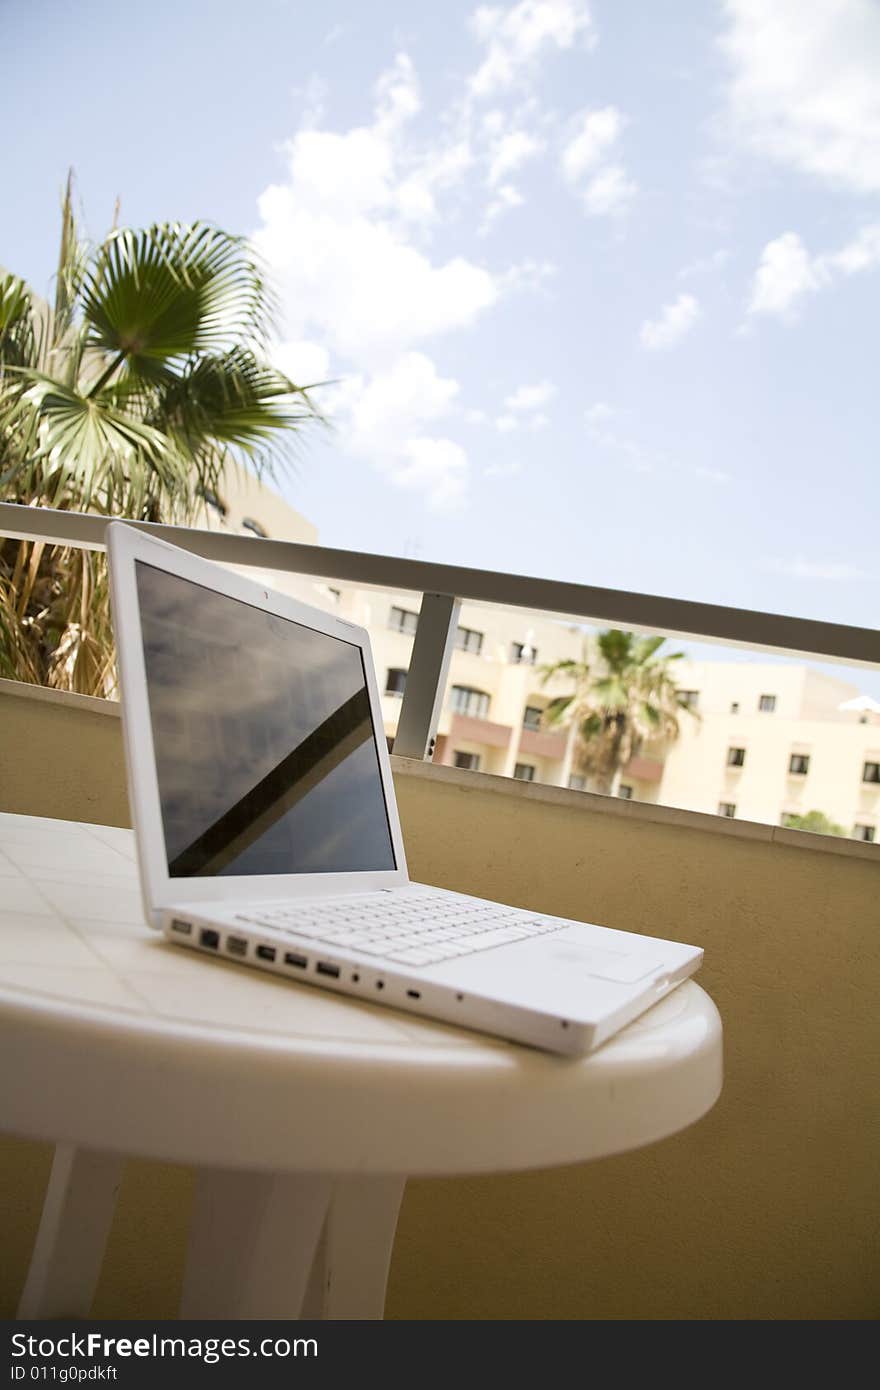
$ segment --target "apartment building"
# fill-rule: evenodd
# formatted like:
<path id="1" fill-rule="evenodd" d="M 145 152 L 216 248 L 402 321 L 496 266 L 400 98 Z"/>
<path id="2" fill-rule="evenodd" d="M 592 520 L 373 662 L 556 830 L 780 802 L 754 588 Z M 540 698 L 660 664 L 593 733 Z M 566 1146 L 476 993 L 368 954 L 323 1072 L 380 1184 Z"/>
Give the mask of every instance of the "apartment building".
<path id="1" fill-rule="evenodd" d="M 800 663 L 743 659 L 726 661 L 681 661 L 675 675 L 689 707 L 681 713 L 678 740 L 645 745 L 615 779 L 615 795 L 735 818 L 781 825 L 812 810 L 821 812 L 852 836 L 868 841 L 880 839 L 880 705 L 853 685 Z M 548 730 L 543 715 L 552 698 L 570 692 L 572 682 L 561 674 L 547 680 L 545 668 L 565 659 L 581 660 L 589 634 L 583 627 L 521 610 L 462 605 L 434 755 L 435 763 L 585 791 L 588 782 L 579 770 L 573 730 Z M 381 592 L 266 571 L 260 577 L 285 591 L 370 629 L 386 734 L 391 743 L 396 731 L 418 620 L 421 594 Z M 204 525 L 306 543 L 317 542 L 317 529 L 271 490 L 248 474 L 231 474 L 220 494 L 206 496 Z"/>

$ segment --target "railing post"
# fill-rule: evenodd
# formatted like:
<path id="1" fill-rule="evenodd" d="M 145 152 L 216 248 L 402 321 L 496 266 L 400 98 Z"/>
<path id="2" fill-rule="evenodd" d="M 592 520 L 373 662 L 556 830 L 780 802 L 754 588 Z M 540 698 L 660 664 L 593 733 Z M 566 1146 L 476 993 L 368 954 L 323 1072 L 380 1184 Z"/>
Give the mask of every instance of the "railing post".
<path id="1" fill-rule="evenodd" d="M 461 602 L 450 595 L 425 593 L 422 602 L 393 750 L 396 755 L 429 760 L 433 753 L 437 727 L 444 696 Z"/>

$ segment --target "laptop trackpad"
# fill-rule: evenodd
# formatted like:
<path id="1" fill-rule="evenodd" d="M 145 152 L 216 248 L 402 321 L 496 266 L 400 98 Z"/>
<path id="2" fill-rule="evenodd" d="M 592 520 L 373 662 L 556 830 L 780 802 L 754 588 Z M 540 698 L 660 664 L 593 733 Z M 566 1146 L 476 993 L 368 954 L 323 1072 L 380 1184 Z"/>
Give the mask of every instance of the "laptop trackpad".
<path id="1" fill-rule="evenodd" d="M 639 951 L 632 953 L 612 950 L 579 943 L 576 930 L 570 933 L 564 931 L 544 938 L 542 944 L 548 959 L 561 970 L 588 975 L 620 983 L 633 983 L 652 973 L 664 963 L 660 955 Z"/>

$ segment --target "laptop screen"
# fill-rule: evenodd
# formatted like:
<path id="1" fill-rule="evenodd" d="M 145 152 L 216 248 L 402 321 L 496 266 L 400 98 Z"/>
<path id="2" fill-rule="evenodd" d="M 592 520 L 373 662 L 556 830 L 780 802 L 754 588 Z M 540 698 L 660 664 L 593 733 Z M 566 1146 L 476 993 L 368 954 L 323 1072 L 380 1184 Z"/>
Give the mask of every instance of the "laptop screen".
<path id="1" fill-rule="evenodd" d="M 396 867 L 361 648 L 355 644 L 263 610 L 137 560 L 136 571 L 150 712 L 169 877 L 391 871 Z"/>

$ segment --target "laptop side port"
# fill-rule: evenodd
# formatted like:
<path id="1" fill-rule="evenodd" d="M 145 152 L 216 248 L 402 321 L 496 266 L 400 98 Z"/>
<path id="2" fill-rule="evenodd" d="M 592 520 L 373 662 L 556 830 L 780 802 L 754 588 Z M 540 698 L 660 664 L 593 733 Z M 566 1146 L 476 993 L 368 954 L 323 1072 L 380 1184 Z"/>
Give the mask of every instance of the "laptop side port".
<path id="1" fill-rule="evenodd" d="M 184 935 L 192 935 L 192 923 L 183 919 L 173 918 L 171 922 L 171 931 Z"/>
<path id="2" fill-rule="evenodd" d="M 256 957 L 261 960 L 272 962 L 276 960 L 277 951 L 275 947 L 262 944 L 258 944 L 256 948 Z"/>
<path id="3" fill-rule="evenodd" d="M 306 969 L 308 965 L 308 957 L 294 952 L 287 952 L 284 956 L 284 964 L 293 967 L 300 969 Z"/>
<path id="4" fill-rule="evenodd" d="M 214 950 L 218 950 L 220 939 L 220 934 L 216 929 L 204 928 L 200 931 L 199 942 L 201 946 Z"/>
<path id="5" fill-rule="evenodd" d="M 318 961 L 316 965 L 316 973 L 335 978 L 340 977 L 340 967 L 334 964 L 328 962 Z"/>
<path id="6" fill-rule="evenodd" d="M 238 957 L 242 957 L 246 956 L 248 943 L 246 938 L 232 935 L 228 935 L 225 942 L 226 951 L 230 954 Z"/>

